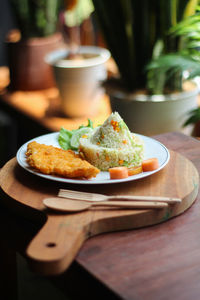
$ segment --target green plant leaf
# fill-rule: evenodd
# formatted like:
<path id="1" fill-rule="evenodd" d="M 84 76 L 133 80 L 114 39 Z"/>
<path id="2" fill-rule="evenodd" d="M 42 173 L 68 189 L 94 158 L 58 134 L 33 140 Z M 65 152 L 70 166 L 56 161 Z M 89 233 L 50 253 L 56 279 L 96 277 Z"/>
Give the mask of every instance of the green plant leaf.
<path id="1" fill-rule="evenodd" d="M 189 71 L 188 79 L 191 79 L 195 77 L 200 75 L 200 63 L 197 63 L 197 61 L 191 57 L 187 55 L 175 54 L 169 54 L 160 57 L 153 61 L 147 66 L 147 70 L 154 70 L 154 72 L 159 72 L 159 74 L 164 74 L 167 76 L 167 80 L 168 79 L 176 73 L 179 72 Z"/>
<path id="2" fill-rule="evenodd" d="M 192 110 L 189 114 L 190 116 L 186 121 L 183 126 L 185 127 L 186 126 L 190 124 L 194 124 L 198 122 L 199 120 L 200 122 L 200 108 L 199 108 Z"/>

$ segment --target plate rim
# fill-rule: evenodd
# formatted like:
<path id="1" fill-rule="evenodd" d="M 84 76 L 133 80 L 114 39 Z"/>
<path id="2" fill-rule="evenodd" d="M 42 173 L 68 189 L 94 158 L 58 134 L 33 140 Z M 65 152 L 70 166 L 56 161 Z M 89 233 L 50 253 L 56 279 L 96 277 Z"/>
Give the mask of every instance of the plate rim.
<path id="1" fill-rule="evenodd" d="M 50 136 L 59 135 L 59 132 L 51 132 L 53 133 L 49 133 L 33 138 L 26 142 L 22 145 L 20 147 L 17 151 L 16 158 L 19 165 L 24 169 L 30 173 L 43 178 L 63 183 L 76 184 L 82 184 L 87 185 L 87 184 L 91 185 L 98 184 L 111 184 L 122 183 L 136 180 L 144 178 L 152 175 L 158 172 L 164 168 L 168 163 L 170 159 L 170 153 L 167 147 L 159 141 L 151 137 L 135 133 L 134 134 L 144 140 L 145 139 L 151 141 L 158 144 L 165 150 L 166 154 L 166 158 L 163 164 L 157 169 L 153 171 L 147 172 L 143 172 L 141 176 L 136 176 L 140 174 L 133 175 L 123 179 L 114 179 L 94 180 L 97 178 L 89 179 L 76 179 L 61 177 L 54 175 L 50 175 L 41 173 L 30 167 L 26 167 L 21 160 L 21 156 L 24 148 L 27 147 L 27 144 L 39 138 L 44 138 Z M 59 145 L 58 146 L 61 148 Z"/>

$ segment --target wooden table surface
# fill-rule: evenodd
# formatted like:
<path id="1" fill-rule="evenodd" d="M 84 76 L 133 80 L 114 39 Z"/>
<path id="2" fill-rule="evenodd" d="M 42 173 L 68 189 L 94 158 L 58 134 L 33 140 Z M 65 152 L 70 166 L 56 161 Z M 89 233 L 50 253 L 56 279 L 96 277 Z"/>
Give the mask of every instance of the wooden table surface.
<path id="1" fill-rule="evenodd" d="M 145 228 L 112 233 L 103 234 L 91 238 L 85 242 L 71 267 L 66 273 L 54 279 L 60 286 L 62 281 L 64 286 L 73 278 L 76 283 L 74 291 L 80 294 L 73 299 L 80 299 L 80 295 L 87 295 L 87 299 L 106 299 L 165 300 L 198 300 L 200 296 L 200 215 L 199 195 L 194 204 L 183 214 L 161 224 Z M 170 149 L 180 153 L 192 161 L 200 173 L 200 141 L 194 138 L 178 133 L 167 133 L 155 137 Z M 37 230 L 28 225 L 22 226 L 19 224 L 24 220 L 19 221 L 15 228 L 20 225 L 14 239 L 10 232 L 13 227 L 8 218 L 3 218 L 4 227 L 0 230 L 7 232 L 9 229 L 9 234 L 1 233 L 1 236 L 11 240 L 11 246 L 17 238 L 18 245 L 22 250 L 26 248 L 29 241 Z M 22 240 L 20 236 L 25 230 L 26 242 Z M 104 288 L 106 292 L 102 296 L 101 292 Z M 72 269 L 75 270 L 72 276 Z"/>
<path id="2" fill-rule="evenodd" d="M 196 300 L 200 298 L 200 210 L 199 195 L 198 198 L 190 209 L 180 216 L 159 225 L 141 229 L 101 235 L 86 241 L 76 259 L 81 266 L 94 276 L 122 299 L 147 300 L 187 300 L 191 299 Z M 165 144 L 168 148 L 179 152 L 192 161 L 200 173 L 200 142 L 194 138 L 178 133 L 169 133 L 155 137 L 160 141 Z"/>

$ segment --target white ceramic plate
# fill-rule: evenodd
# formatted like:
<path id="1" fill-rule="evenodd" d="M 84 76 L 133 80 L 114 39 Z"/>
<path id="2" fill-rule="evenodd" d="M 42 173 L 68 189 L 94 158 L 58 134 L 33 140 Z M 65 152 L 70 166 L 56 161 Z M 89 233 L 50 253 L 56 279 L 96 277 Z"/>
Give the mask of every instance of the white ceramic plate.
<path id="1" fill-rule="evenodd" d="M 166 166 L 170 158 L 170 155 L 168 150 L 164 145 L 157 141 L 151 138 L 141 135 L 137 135 L 144 141 L 145 149 L 145 155 L 144 159 L 152 158 L 153 157 L 157 157 L 159 162 L 159 168 L 153 171 L 147 172 L 143 172 L 129 177 L 124 179 L 110 180 L 108 172 L 101 172 L 94 178 L 88 180 L 74 179 L 60 177 L 52 175 L 46 175 L 38 172 L 29 166 L 26 160 L 26 155 L 25 155 L 28 143 L 34 141 L 44 144 L 48 145 L 52 145 L 60 148 L 58 141 L 59 132 L 55 133 L 52 133 L 40 136 L 29 141 L 20 147 L 17 153 L 17 160 L 20 166 L 26 170 L 38 176 L 51 180 L 69 183 L 78 184 L 107 184 L 123 182 L 135 180 L 143 178 L 151 175 L 159 171 Z"/>

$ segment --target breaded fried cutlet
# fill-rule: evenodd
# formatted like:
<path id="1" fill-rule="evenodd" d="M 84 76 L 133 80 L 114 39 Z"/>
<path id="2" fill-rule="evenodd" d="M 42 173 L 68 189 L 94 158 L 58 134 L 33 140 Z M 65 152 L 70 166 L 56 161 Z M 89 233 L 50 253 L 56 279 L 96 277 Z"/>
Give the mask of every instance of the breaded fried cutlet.
<path id="1" fill-rule="evenodd" d="M 26 153 L 27 159 L 28 164 L 42 173 L 47 174 L 52 174 L 61 176 L 69 178 L 86 178 L 88 179 L 96 176 L 100 171 L 95 167 L 85 160 L 83 159 L 77 154 L 70 150 L 65 150 L 49 145 L 41 144 L 34 141 L 28 144 Z"/>

